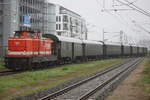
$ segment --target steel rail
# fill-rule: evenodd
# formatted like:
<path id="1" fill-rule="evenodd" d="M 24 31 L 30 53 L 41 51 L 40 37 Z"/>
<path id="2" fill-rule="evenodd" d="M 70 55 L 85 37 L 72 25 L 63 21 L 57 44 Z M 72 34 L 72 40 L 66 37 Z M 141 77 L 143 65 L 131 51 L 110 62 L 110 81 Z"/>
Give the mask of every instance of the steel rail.
<path id="1" fill-rule="evenodd" d="M 17 74 L 21 72 L 21 71 L 16 72 L 18 71 L 5 70 L 7 71 L 0 71 L 0 77 L 6 76 L 14 74 Z"/>
<path id="2" fill-rule="evenodd" d="M 94 89 L 91 90 L 82 96 L 77 99 L 78 100 L 86 100 L 91 96 L 97 92 L 97 91 L 102 89 L 103 88 L 107 85 L 118 77 L 123 73 L 125 72 L 132 67 L 136 66 L 144 59 L 139 59 L 136 61 L 131 65 L 130 65 L 125 69 L 117 74 L 116 75 L 105 82 L 101 84 Z"/>
<path id="3" fill-rule="evenodd" d="M 78 82 L 65 88 L 55 92 L 46 96 L 39 99 L 37 100 L 49 100 L 57 97 L 75 88 L 89 81 L 91 81 L 91 80 L 96 78 L 109 72 L 122 66 L 123 65 L 124 65 L 131 61 L 131 62 L 135 60 L 135 58 L 131 58 L 133 59 L 128 59 L 130 60 L 125 61 L 122 63 L 115 65 L 112 66 L 101 71 L 97 74 L 84 80 Z"/>

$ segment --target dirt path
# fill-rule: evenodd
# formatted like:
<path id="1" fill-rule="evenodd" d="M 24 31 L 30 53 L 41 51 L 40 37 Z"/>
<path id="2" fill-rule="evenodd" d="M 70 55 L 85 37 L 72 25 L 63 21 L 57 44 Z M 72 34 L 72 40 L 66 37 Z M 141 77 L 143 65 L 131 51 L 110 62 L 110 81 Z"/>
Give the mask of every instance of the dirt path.
<path id="1" fill-rule="evenodd" d="M 139 67 L 131 73 L 129 77 L 118 86 L 113 92 L 106 100 L 149 100 L 148 97 L 148 95 L 143 88 L 138 85 L 138 83 L 140 80 L 143 74 L 143 71 L 145 66 L 144 66 L 147 60 L 146 58 L 143 63 L 139 65 Z"/>

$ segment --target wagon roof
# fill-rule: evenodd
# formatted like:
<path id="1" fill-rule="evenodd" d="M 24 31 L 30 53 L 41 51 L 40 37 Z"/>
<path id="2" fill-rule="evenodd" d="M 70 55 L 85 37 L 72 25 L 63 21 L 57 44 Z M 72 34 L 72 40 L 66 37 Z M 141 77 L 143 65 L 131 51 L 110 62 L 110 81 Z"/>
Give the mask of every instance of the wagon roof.
<path id="1" fill-rule="evenodd" d="M 121 44 L 117 43 L 107 42 L 104 44 L 109 45 L 121 46 Z"/>
<path id="2" fill-rule="evenodd" d="M 98 44 L 101 45 L 99 44 L 103 45 L 101 42 L 89 40 L 83 40 L 83 43 L 88 44 Z"/>
<path id="3" fill-rule="evenodd" d="M 82 43 L 82 40 L 78 39 L 72 38 L 61 36 L 50 34 L 43 34 L 44 37 L 51 38 L 53 40 L 58 41 L 69 42 Z"/>

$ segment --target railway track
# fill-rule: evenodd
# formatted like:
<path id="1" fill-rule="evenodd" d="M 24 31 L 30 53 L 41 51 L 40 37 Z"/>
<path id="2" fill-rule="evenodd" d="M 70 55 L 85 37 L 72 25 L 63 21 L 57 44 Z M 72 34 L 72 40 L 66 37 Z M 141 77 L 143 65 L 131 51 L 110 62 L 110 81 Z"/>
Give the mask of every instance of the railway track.
<path id="1" fill-rule="evenodd" d="M 2 70 L 0 70 L 0 77 L 5 76 L 16 74 L 23 72 L 26 72 L 24 71 L 19 70 L 17 71 L 18 70 L 14 71 L 6 69 Z M 52 67 L 51 65 L 51 68 L 58 67 L 62 66 L 61 65 L 58 65 L 54 66 Z M 40 69 L 33 69 L 36 71 L 41 70 L 43 69 L 38 68 Z M 50 69 L 48 68 L 42 67 L 45 69 Z M 66 63 L 66 65 L 67 65 L 67 64 Z"/>
<path id="2" fill-rule="evenodd" d="M 14 74 L 17 74 L 21 72 L 17 71 L 7 70 L 3 70 L 1 71 L 0 72 L 0 77 L 6 76 Z"/>
<path id="3" fill-rule="evenodd" d="M 114 67 L 107 68 L 107 69 L 100 72 L 93 76 L 74 84 L 56 92 L 48 95 L 39 99 L 40 100 L 86 100 L 90 98 L 92 99 L 90 100 L 94 100 L 97 98 L 93 97 L 98 91 L 102 93 L 101 94 L 105 92 L 104 90 L 105 86 L 111 86 L 112 82 L 117 82 L 114 80 L 118 80 L 124 77 L 122 76 L 134 69 L 137 65 L 138 64 L 144 59 L 142 58 L 136 58 L 132 59 L 131 59 L 121 64 L 119 64 Z M 100 91 L 102 91 L 103 89 L 103 92 Z"/>

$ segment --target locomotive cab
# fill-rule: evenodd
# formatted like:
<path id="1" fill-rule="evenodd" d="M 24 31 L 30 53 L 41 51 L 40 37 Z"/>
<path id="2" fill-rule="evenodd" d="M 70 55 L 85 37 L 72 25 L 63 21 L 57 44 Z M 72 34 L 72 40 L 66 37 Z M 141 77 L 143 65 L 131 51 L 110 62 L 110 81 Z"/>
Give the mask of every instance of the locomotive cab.
<path id="1" fill-rule="evenodd" d="M 37 33 L 30 31 L 16 31 L 14 35 L 14 38 L 37 38 L 37 39 L 41 37 L 40 34 L 41 33 Z"/>

